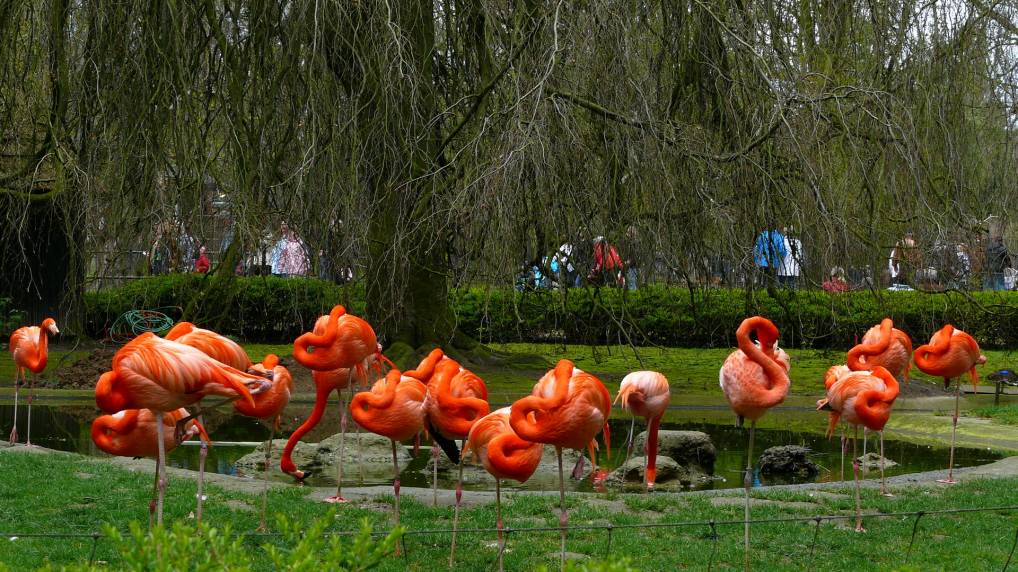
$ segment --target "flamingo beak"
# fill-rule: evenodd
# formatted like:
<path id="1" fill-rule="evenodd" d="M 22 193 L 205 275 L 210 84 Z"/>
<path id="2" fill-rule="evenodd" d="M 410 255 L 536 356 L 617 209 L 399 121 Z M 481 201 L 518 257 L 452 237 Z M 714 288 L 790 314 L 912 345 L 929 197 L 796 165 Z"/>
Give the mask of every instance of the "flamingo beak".
<path id="1" fill-rule="evenodd" d="M 55 324 L 48 326 L 48 330 L 50 334 L 54 336 L 59 335 L 59 330 Z"/>
<path id="2" fill-rule="evenodd" d="M 817 405 L 817 411 L 831 411 L 833 410 L 829 403 L 827 399 L 818 400 Z"/>

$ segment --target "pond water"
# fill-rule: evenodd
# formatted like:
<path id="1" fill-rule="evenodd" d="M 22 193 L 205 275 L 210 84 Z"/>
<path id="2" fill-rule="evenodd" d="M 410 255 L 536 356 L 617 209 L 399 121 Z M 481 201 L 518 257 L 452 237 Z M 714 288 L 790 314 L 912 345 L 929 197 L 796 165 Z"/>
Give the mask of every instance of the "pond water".
<path id="1" fill-rule="evenodd" d="M 670 422 L 662 423 L 662 429 L 694 430 L 708 433 L 717 449 L 714 479 L 691 485 L 692 489 L 737 488 L 742 486 L 741 473 L 746 463 L 747 430 L 730 423 L 720 424 L 717 408 L 678 408 L 669 413 Z M 106 456 L 92 442 L 90 436 L 91 421 L 100 413 L 93 405 L 36 403 L 33 409 L 33 443 L 45 447 L 96 456 Z M 215 413 L 206 419 L 209 431 L 216 444 L 210 450 L 206 464 L 207 470 L 225 474 L 261 478 L 261 474 L 247 475 L 235 466 L 236 460 L 254 450 L 254 443 L 268 439 L 269 427 L 257 420 L 229 413 Z M 757 429 L 754 450 L 756 459 L 768 447 L 779 445 L 800 445 L 813 451 L 812 458 L 820 467 L 820 474 L 813 481 L 840 480 L 840 440 L 836 437 L 830 440 L 819 434 L 789 430 Z M 885 456 L 899 464 L 886 470 L 887 476 L 946 468 L 949 448 L 886 439 Z M 402 472 L 401 481 L 404 486 L 431 487 L 430 455 L 425 447 Z M 613 455 L 607 465 L 612 468 L 624 462 L 626 437 L 630 426 L 629 418 L 621 416 L 611 420 Z M 962 467 L 984 464 L 1003 457 L 1001 453 L 986 449 L 958 448 L 955 454 L 955 466 Z M 168 462 L 175 467 L 197 470 L 199 449 L 194 441 L 171 451 Z M 284 439 L 308 414 L 311 405 L 292 404 L 284 421 L 284 430 L 275 437 Z M 338 413 L 331 406 L 325 419 L 305 440 L 315 442 L 338 431 Z M 13 413 L 12 405 L 0 405 L 0 425 L 5 439 Z M 520 489 L 540 489 L 557 488 L 557 479 L 536 479 Z M 390 479 L 357 481 L 355 469 L 347 469 L 347 484 L 390 484 Z M 757 473 L 754 482 L 759 486 L 789 483 Z M 335 485 L 332 475 L 317 475 L 308 484 L 318 486 Z M 440 488 L 455 488 L 454 474 L 440 473 Z M 19 434 L 23 442 L 25 434 L 25 412 L 23 404 L 19 414 Z M 573 490 L 591 490 L 590 478 L 570 485 Z M 803 412 L 775 411 L 767 415 L 792 417 L 807 415 Z M 872 434 L 868 443 L 868 450 L 879 452 L 877 436 Z M 851 460 L 846 457 L 845 478 L 852 479 Z M 465 488 L 490 489 L 489 483 L 476 482 Z M 284 482 L 292 479 L 276 471 L 274 478 Z M 826 418 L 815 412 L 819 426 L 826 426 Z M 636 433 L 643 430 L 642 420 L 637 420 Z M 873 471 L 866 477 L 877 478 L 879 472 Z M 858 453 L 862 454 L 861 438 Z"/>

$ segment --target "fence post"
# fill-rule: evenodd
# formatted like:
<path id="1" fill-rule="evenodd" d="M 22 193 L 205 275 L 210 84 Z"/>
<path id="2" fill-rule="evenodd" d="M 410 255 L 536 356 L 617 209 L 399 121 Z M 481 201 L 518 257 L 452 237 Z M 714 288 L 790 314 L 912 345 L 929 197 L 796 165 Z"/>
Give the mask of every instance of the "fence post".
<path id="1" fill-rule="evenodd" d="M 608 536 L 607 546 L 606 553 L 606 558 L 609 558 L 611 554 L 612 537 L 613 529 L 613 524 L 609 522 L 606 528 Z"/>
<path id="2" fill-rule="evenodd" d="M 818 538 L 820 527 L 822 520 L 822 516 L 818 516 L 814 518 L 815 524 L 815 530 L 810 549 L 809 556 L 811 563 L 815 552 L 815 548 Z"/>
<path id="3" fill-rule="evenodd" d="M 1012 559 L 1016 547 L 1018 547 L 1018 529 L 1016 529 L 1015 541 L 1010 552 L 1003 568 L 1003 572 L 1006 572 Z"/>
<path id="4" fill-rule="evenodd" d="M 97 543 L 99 539 L 100 535 L 94 532 L 92 534 L 92 540 L 93 540 L 90 554 L 89 559 L 89 565 L 90 567 L 94 564 L 94 559 L 97 547 Z"/>
<path id="5" fill-rule="evenodd" d="M 708 572 L 711 572 L 718 545 L 719 537 L 717 533 L 716 524 L 712 518 L 709 522 L 711 532 L 712 546 L 712 550 L 708 566 Z"/>
<path id="6" fill-rule="evenodd" d="M 916 519 L 914 524 L 911 539 L 907 551 L 906 556 L 905 563 L 908 564 L 916 536 L 920 520 L 924 515 L 924 511 L 920 511 L 916 513 Z"/>

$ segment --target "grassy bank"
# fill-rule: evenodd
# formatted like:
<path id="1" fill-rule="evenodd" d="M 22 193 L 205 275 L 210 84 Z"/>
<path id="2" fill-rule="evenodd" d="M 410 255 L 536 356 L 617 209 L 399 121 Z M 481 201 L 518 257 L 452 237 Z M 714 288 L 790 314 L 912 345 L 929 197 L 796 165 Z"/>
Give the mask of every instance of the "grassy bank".
<path id="1" fill-rule="evenodd" d="M 857 534 L 843 521 L 821 523 L 812 557 L 810 544 L 817 529 L 813 522 L 764 524 L 753 527 L 753 560 L 757 568 L 770 570 L 833 569 L 1000 570 L 1014 541 L 1015 512 L 998 511 L 923 517 L 907 568 L 904 560 L 915 518 L 867 518 L 868 535 Z M 35 454 L 0 449 L 4 477 L 0 482 L 0 527 L 2 533 L 92 533 L 107 523 L 124 530 L 130 520 L 145 520 L 152 475 L 127 472 L 105 461 L 70 455 Z M 717 569 L 738 568 L 742 561 L 742 527 L 735 525 L 719 525 L 716 545 L 707 525 L 693 527 L 636 529 L 616 528 L 611 535 L 610 556 L 632 555 L 636 567 L 643 570 L 705 569 L 712 558 Z M 716 520 L 721 522 L 741 519 L 742 507 L 737 500 L 720 500 L 708 495 L 603 495 L 569 499 L 571 525 L 622 525 Z M 889 499 L 863 489 L 863 504 L 868 511 L 888 513 L 968 507 L 998 507 L 1014 504 L 1013 490 L 1018 478 L 966 481 L 957 486 L 913 485 Z M 504 518 L 510 528 L 549 527 L 550 532 L 510 533 L 506 561 L 507 570 L 531 570 L 542 564 L 556 566 L 558 540 L 555 496 L 507 495 Z M 434 508 L 404 497 L 402 522 L 411 533 L 406 538 L 406 560 L 389 557 L 380 570 L 421 570 L 445 567 L 450 539 L 445 534 L 415 535 L 414 531 L 449 528 L 453 512 L 447 507 Z M 16 570 L 33 569 L 48 562 L 58 566 L 88 561 L 93 539 L 87 538 L 22 538 L 0 542 L 0 560 Z M 808 491 L 756 491 L 753 496 L 770 501 L 753 509 L 754 519 L 814 516 L 820 514 L 849 514 L 853 507 L 850 488 L 820 494 Z M 234 531 L 250 532 L 258 525 L 258 497 L 210 486 L 206 520 L 216 526 L 231 525 Z M 308 488 L 290 486 L 274 488 L 269 497 L 269 513 L 283 512 L 296 522 L 307 522 L 327 512 L 332 506 L 305 500 Z M 389 496 L 341 506 L 333 530 L 355 530 L 363 517 L 379 532 L 390 527 Z M 456 570 L 492 569 L 496 554 L 492 532 L 461 534 Z M 190 481 L 174 477 L 169 485 L 167 519 L 187 519 L 193 508 L 195 485 Z M 610 555 L 606 531 L 575 531 L 569 533 L 568 550 L 597 558 Z M 494 505 L 484 504 L 463 510 L 462 528 L 490 528 L 494 523 Z M 98 542 L 94 558 L 115 568 L 120 558 L 108 541 Z M 266 538 L 247 538 L 245 545 L 256 551 Z M 271 564 L 263 558 L 260 569 L 271 569 Z"/>

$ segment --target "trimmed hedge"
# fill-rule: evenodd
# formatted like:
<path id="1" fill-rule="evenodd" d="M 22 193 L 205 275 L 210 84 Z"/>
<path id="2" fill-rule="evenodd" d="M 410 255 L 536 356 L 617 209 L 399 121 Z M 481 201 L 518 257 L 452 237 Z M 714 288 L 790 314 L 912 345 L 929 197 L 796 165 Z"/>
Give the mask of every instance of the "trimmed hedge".
<path id="1" fill-rule="evenodd" d="M 735 330 L 746 315 L 759 314 L 772 318 L 781 330 L 783 347 L 846 348 L 881 318 L 889 316 L 918 343 L 924 343 L 935 330 L 949 322 L 970 333 L 986 348 L 1018 348 L 1018 292 L 939 293 L 870 291 L 831 294 L 818 290 L 776 291 L 776 298 L 758 290 L 751 299 L 744 290 L 733 289 L 692 290 L 655 284 L 635 291 L 610 288 L 526 291 L 477 287 L 456 290 L 451 298 L 460 331 L 484 342 L 551 341 L 574 343 L 627 343 L 684 347 L 733 347 Z M 362 316 L 365 308 L 362 286 L 338 285 L 315 279 L 287 279 L 272 277 L 245 277 L 232 282 L 233 292 L 207 294 L 203 304 L 230 306 L 220 331 L 252 341 L 289 341 L 310 328 L 316 318 L 337 303 L 347 305 L 351 312 Z M 179 274 L 138 280 L 126 286 L 85 294 L 88 334 L 100 337 L 119 315 L 131 309 L 186 305 L 200 293 L 205 275 Z"/>

